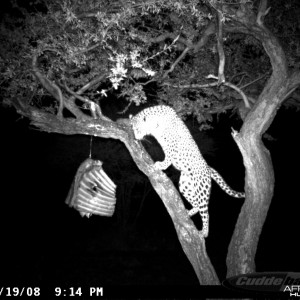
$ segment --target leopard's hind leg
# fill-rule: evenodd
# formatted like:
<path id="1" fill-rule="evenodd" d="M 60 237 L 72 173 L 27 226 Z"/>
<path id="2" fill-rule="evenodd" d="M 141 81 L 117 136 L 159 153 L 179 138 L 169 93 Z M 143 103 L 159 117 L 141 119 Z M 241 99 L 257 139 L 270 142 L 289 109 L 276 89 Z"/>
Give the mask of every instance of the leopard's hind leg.
<path id="1" fill-rule="evenodd" d="M 208 204 L 210 193 L 210 185 L 208 189 L 200 188 L 209 186 L 202 183 L 198 189 L 197 188 L 198 183 L 193 180 L 191 175 L 187 173 L 181 172 L 179 183 L 179 189 L 182 194 L 186 199 L 192 206 L 193 208 L 188 212 L 189 216 L 192 216 L 199 212 L 202 220 L 202 230 L 200 233 L 205 239 L 208 235 L 209 231 L 209 221 Z"/>

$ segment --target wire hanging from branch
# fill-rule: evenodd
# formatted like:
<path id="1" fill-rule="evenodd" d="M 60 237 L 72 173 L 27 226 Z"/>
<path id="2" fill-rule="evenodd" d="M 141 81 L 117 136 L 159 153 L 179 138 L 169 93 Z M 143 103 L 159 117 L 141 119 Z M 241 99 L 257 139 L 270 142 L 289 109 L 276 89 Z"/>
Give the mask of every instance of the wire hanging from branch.
<path id="1" fill-rule="evenodd" d="M 90 144 L 89 153 L 89 157 L 91 160 L 92 153 L 92 149 L 93 137 L 91 134 L 90 139 Z"/>

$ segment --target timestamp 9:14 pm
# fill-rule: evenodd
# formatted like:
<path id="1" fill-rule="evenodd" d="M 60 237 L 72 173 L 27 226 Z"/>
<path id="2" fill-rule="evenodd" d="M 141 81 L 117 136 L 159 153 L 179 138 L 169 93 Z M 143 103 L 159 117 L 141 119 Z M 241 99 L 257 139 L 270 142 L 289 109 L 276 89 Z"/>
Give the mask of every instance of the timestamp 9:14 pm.
<path id="1" fill-rule="evenodd" d="M 58 297 L 61 296 L 77 296 L 81 297 L 82 296 L 88 296 L 103 297 L 103 287 L 89 287 L 87 290 L 86 287 L 83 291 L 82 287 L 71 287 L 65 288 L 59 287 L 55 287 L 55 293 L 54 295 Z"/>

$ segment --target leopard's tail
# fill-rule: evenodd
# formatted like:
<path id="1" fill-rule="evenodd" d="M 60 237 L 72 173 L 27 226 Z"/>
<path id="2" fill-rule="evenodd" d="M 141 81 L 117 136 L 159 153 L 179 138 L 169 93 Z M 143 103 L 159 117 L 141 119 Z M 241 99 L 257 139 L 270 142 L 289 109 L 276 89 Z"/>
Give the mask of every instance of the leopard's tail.
<path id="1" fill-rule="evenodd" d="M 210 167 L 211 176 L 218 184 L 226 193 L 233 197 L 239 198 L 243 198 L 245 197 L 245 193 L 243 193 L 232 190 L 222 177 L 217 171 Z"/>

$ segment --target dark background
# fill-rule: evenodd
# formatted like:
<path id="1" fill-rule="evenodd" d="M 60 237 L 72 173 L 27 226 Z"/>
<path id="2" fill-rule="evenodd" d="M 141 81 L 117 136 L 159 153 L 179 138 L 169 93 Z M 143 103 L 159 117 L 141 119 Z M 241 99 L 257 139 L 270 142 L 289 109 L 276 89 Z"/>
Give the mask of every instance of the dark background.
<path id="1" fill-rule="evenodd" d="M 151 188 L 146 198 L 141 202 L 146 176 L 142 184 L 136 183 L 129 199 L 124 196 L 124 184 L 134 180 L 143 176 L 137 169 L 124 146 L 118 141 L 96 138 L 93 142 L 93 158 L 103 160 L 105 170 L 117 185 L 117 202 L 115 214 L 110 218 L 95 216 L 89 218 L 82 218 L 77 211 L 68 207 L 64 202 L 78 167 L 89 155 L 89 136 L 66 136 L 41 132 L 30 126 L 28 120 L 21 118 L 11 109 L 1 110 L 0 114 L 1 130 L 1 210 L 0 225 L 2 239 L 0 261 L 0 279 L 7 282 L 29 284 L 47 283 L 72 285 L 76 284 L 103 285 L 199 285 L 196 276 L 178 241 L 172 222 L 162 202 Z M 275 193 L 259 243 L 256 257 L 257 271 L 299 271 L 299 221 L 298 217 L 299 199 L 298 193 L 299 179 L 299 114 L 289 110 L 280 109 L 268 132 L 273 139 L 264 141 L 272 156 L 275 172 Z M 226 278 L 226 254 L 230 240 L 243 200 L 229 197 L 213 182 L 209 209 L 210 213 L 210 233 L 206 241 L 208 254 L 221 280 Z M 230 135 L 231 126 L 238 130 L 238 123 L 233 119 L 228 119 L 223 116 L 214 130 L 207 132 L 201 140 L 197 140 L 208 163 L 219 171 L 232 188 L 242 191 L 244 182 L 244 169 L 241 156 Z M 122 161 L 124 157 L 128 164 L 118 169 L 114 168 L 116 160 Z M 107 153 L 106 143 L 110 144 L 111 153 Z M 198 128 L 194 125 L 191 130 L 196 132 Z M 174 173 L 171 169 L 167 171 L 170 176 Z M 150 149 L 154 143 L 149 141 Z"/>

